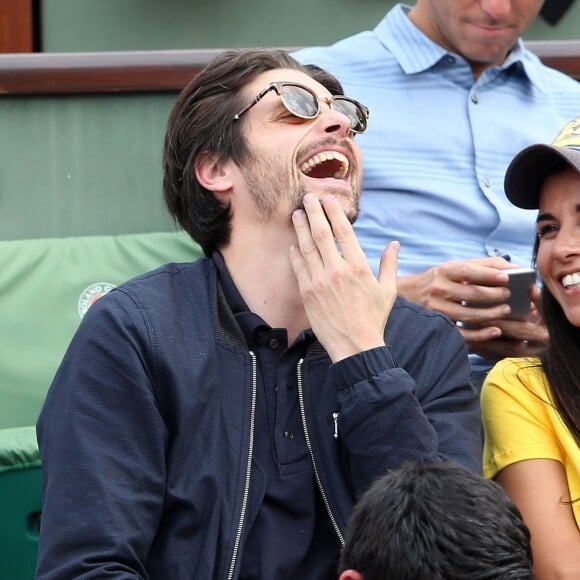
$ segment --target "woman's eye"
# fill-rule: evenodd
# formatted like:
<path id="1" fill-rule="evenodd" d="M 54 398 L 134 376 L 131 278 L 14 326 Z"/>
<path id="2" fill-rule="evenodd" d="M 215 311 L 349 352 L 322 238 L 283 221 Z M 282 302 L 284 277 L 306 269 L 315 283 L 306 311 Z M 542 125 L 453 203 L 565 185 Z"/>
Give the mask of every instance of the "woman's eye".
<path id="1" fill-rule="evenodd" d="M 538 229 L 538 236 L 540 240 L 545 239 L 549 239 L 555 237 L 560 228 L 555 224 L 548 224 Z"/>

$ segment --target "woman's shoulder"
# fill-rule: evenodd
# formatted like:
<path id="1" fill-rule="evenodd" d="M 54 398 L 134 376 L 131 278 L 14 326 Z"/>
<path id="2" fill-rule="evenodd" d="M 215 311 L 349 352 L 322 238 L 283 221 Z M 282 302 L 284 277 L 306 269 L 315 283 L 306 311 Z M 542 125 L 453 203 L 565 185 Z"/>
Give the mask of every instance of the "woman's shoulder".
<path id="1" fill-rule="evenodd" d="M 497 362 L 489 372 L 484 382 L 482 393 L 484 399 L 497 396 L 502 393 L 511 398 L 533 397 L 545 401 L 549 399 L 548 390 L 548 383 L 539 357 L 519 357 L 517 358 L 506 358 Z"/>
<path id="2" fill-rule="evenodd" d="M 517 357 L 505 358 L 496 362 L 487 375 L 487 381 L 501 381 L 503 376 L 510 381 L 516 379 L 522 381 L 529 379 L 543 378 L 545 375 L 539 358 L 534 356 L 528 357 Z"/>

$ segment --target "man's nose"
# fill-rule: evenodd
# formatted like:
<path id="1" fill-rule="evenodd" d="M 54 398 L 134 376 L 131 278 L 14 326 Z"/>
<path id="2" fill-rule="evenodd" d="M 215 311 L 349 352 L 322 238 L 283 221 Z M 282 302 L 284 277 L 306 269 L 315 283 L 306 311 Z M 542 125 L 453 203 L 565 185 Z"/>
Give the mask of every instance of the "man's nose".
<path id="1" fill-rule="evenodd" d="M 348 116 L 336 110 L 327 104 L 322 104 L 322 110 L 320 116 L 321 121 L 324 125 L 324 131 L 327 133 L 337 133 L 341 136 L 350 136 L 352 132 L 351 127 L 351 121 Z"/>
<path id="2" fill-rule="evenodd" d="M 512 0 L 481 0 L 481 6 L 484 12 L 486 12 L 489 16 L 495 20 L 503 19 L 510 14 L 512 7 Z"/>

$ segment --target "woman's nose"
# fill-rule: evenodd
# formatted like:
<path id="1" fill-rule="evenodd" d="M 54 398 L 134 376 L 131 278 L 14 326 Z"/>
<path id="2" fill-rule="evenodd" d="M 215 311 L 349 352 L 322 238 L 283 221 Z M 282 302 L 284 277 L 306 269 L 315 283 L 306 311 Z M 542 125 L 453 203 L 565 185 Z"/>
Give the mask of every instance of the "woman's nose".
<path id="1" fill-rule="evenodd" d="M 580 254 L 580 225 L 573 225 L 575 226 L 561 227 L 553 247 L 554 256 L 561 261 L 565 261 Z"/>

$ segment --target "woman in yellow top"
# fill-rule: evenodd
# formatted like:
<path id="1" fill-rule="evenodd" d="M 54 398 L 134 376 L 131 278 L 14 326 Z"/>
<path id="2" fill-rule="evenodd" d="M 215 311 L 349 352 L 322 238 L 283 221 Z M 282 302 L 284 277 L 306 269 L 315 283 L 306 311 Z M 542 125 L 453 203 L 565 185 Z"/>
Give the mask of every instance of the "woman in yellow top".
<path id="1" fill-rule="evenodd" d="M 538 357 L 505 359 L 497 364 L 488 375 L 482 391 L 482 409 L 485 429 L 484 474 L 496 479 L 519 508 L 531 533 L 535 577 L 539 580 L 561 578 L 580 579 L 580 116 L 566 126 L 552 145 L 533 145 L 520 152 L 509 166 L 505 181 L 506 193 L 512 204 L 527 209 L 538 209 L 537 236 L 534 251 L 534 260 L 542 280 L 542 295 L 540 308 L 550 335 L 549 347 Z"/>

